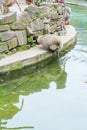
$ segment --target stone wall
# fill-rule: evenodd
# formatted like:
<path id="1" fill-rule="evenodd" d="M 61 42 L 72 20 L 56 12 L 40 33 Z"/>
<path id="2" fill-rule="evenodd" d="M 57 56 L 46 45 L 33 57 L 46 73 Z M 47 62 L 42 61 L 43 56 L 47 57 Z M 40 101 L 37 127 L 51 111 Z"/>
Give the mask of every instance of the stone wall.
<path id="1" fill-rule="evenodd" d="M 24 49 L 28 49 L 32 46 L 37 44 L 37 37 L 41 35 L 48 34 L 46 33 L 54 34 L 52 33 L 57 33 L 57 35 L 61 35 L 61 32 L 63 32 L 65 28 L 64 27 L 64 17 L 63 8 L 64 8 L 62 4 L 58 3 L 44 3 L 40 5 L 42 6 L 29 5 L 21 14 L 17 16 L 15 12 L 9 12 L 8 14 L 4 15 L 0 15 L 0 55 L 4 54 L 9 55 L 16 52 L 17 51 Z"/>

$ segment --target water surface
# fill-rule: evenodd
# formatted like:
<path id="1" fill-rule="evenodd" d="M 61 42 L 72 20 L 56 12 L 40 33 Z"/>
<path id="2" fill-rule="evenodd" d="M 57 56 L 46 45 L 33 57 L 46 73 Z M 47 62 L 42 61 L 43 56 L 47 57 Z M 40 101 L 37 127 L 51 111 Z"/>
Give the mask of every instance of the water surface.
<path id="1" fill-rule="evenodd" d="M 31 129 L 38 130 L 87 130 L 87 9 L 85 8 L 80 7 L 76 6 L 71 6 L 72 10 L 71 20 L 71 24 L 75 26 L 78 33 L 77 43 L 73 49 L 63 57 L 58 60 L 60 61 L 56 61 L 50 65 L 47 66 L 43 69 L 38 70 L 38 71 L 31 75 L 27 75 L 12 81 L 0 85 L 0 129 L 3 130 L 17 129 L 17 130 L 21 129 L 22 130 L 33 130 Z"/>

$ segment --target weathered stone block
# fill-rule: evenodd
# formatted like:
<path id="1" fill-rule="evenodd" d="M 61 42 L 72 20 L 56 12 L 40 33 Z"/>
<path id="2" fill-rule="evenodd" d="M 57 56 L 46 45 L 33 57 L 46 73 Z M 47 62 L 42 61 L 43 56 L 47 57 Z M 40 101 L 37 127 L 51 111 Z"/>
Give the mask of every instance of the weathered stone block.
<path id="1" fill-rule="evenodd" d="M 57 24 L 57 20 L 51 20 L 49 24 L 50 24 L 50 26 Z"/>
<path id="2" fill-rule="evenodd" d="M 18 44 L 17 39 L 18 38 L 14 38 L 8 41 L 7 42 L 7 43 L 9 50 L 14 48 L 17 47 Z"/>
<path id="3" fill-rule="evenodd" d="M 57 10 L 52 4 L 49 8 L 50 12 L 53 13 L 57 12 Z"/>
<path id="4" fill-rule="evenodd" d="M 44 32 L 45 34 L 50 33 L 50 25 L 48 24 L 44 24 Z"/>
<path id="5" fill-rule="evenodd" d="M 27 36 L 34 35 L 35 35 L 35 31 L 34 33 L 30 27 L 28 25 L 26 29 L 27 31 Z"/>
<path id="6" fill-rule="evenodd" d="M 36 38 L 39 36 L 44 35 L 44 30 L 42 30 L 38 31 L 34 32 L 34 33 L 33 37 L 37 37 Z"/>
<path id="7" fill-rule="evenodd" d="M 57 26 L 60 26 L 61 25 L 61 21 L 59 21 L 61 20 L 57 21 Z"/>
<path id="8" fill-rule="evenodd" d="M 45 17 L 49 19 L 51 19 L 51 12 L 49 11 L 50 12 L 46 12 Z"/>
<path id="9" fill-rule="evenodd" d="M 45 17 L 44 17 L 43 21 L 45 25 L 46 24 L 50 23 L 50 19 L 49 19 Z"/>
<path id="10" fill-rule="evenodd" d="M 27 38 L 26 31 L 24 30 L 20 30 L 22 31 L 15 31 L 18 42 L 19 45 L 22 45 L 27 44 Z"/>
<path id="11" fill-rule="evenodd" d="M 40 12 L 39 11 L 39 7 L 35 5 L 31 4 L 33 5 L 30 5 L 24 10 L 27 11 L 32 20 L 37 19 L 35 18 L 39 17 Z"/>
<path id="12" fill-rule="evenodd" d="M 15 32 L 11 31 L 7 31 L 5 32 L 0 32 L 0 38 L 2 42 L 8 41 L 9 40 L 15 37 L 15 35 L 16 37 Z"/>
<path id="13" fill-rule="evenodd" d="M 0 38 L 2 42 L 7 41 L 15 37 L 16 36 L 14 31 L 7 31 L 5 32 L 1 32 L 0 34 Z"/>
<path id="14" fill-rule="evenodd" d="M 39 8 L 39 12 L 42 13 L 43 12 L 44 13 L 49 12 L 49 7 L 47 6 L 40 6 Z"/>
<path id="15" fill-rule="evenodd" d="M 28 11 L 26 12 L 31 13 L 38 15 L 36 14 L 39 14 L 39 7 L 35 5 L 32 4 L 28 6 L 24 11 Z"/>
<path id="16" fill-rule="evenodd" d="M 4 52 L 8 50 L 8 47 L 6 42 L 2 42 L 1 44 L 0 42 L 0 53 Z"/>
<path id="17" fill-rule="evenodd" d="M 0 32 L 7 31 L 10 29 L 8 25 L 1 25 L 0 28 Z"/>
<path id="18" fill-rule="evenodd" d="M 60 31 L 62 30 L 62 26 L 60 25 L 61 26 L 57 26 L 57 30 Z"/>
<path id="19" fill-rule="evenodd" d="M 63 13 L 63 9 L 62 4 L 59 4 L 57 8 L 57 13 L 60 15 L 64 14 Z"/>
<path id="20" fill-rule="evenodd" d="M 52 14 L 51 12 L 51 19 L 54 20 L 58 20 L 59 18 L 59 16 L 57 12 L 53 12 Z"/>
<path id="21" fill-rule="evenodd" d="M 0 18 L 0 24 L 6 24 L 11 23 L 16 21 L 16 12 L 13 12 L 9 13 L 5 15 L 1 15 Z"/>
<path id="22" fill-rule="evenodd" d="M 49 8 L 46 6 L 43 6 L 39 7 L 39 12 L 38 17 L 42 19 L 44 18 L 47 13 L 49 13 Z"/>
<path id="23" fill-rule="evenodd" d="M 13 23 L 11 27 L 12 30 L 22 30 L 26 29 L 26 26 L 20 22 L 16 21 L 18 22 Z"/>
<path id="24" fill-rule="evenodd" d="M 18 16 L 18 21 L 19 21 L 27 25 L 29 25 L 29 24 L 32 20 L 28 13 L 29 12 L 25 12 L 25 11 Z"/>
<path id="25" fill-rule="evenodd" d="M 33 31 L 39 31 L 43 29 L 44 29 L 44 25 L 43 20 L 42 20 L 39 18 L 35 20 L 30 23 L 30 26 Z"/>
<path id="26" fill-rule="evenodd" d="M 50 27 L 50 33 L 54 33 L 57 29 L 57 25 L 56 24 Z"/>

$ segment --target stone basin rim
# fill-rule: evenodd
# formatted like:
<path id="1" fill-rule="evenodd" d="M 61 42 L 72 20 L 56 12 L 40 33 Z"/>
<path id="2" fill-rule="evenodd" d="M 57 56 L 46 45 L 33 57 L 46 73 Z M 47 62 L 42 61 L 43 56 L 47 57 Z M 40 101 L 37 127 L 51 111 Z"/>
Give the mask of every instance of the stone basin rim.
<path id="1" fill-rule="evenodd" d="M 1 59 L 0 62 L 0 70 L 1 74 L 3 72 L 13 71 L 13 70 L 22 68 L 26 66 L 33 65 L 37 64 L 37 63 L 41 62 L 41 61 L 51 57 L 55 54 L 53 53 L 52 53 L 46 50 L 45 51 L 41 45 L 36 45 L 36 46 L 31 48 L 31 49 L 25 51 L 19 52 L 16 53 Z M 76 30 L 72 25 L 68 25 L 66 26 L 67 34 L 63 36 L 59 36 L 60 39 L 62 44 L 60 48 L 59 52 L 62 52 L 65 48 L 66 50 L 66 45 L 67 47 L 74 44 L 76 40 L 77 34 Z"/>

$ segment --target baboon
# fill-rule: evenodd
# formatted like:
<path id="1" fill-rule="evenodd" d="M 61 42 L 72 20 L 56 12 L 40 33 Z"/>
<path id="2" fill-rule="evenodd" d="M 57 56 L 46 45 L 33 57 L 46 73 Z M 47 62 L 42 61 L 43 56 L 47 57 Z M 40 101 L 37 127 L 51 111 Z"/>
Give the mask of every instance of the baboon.
<path id="1" fill-rule="evenodd" d="M 9 11 L 9 7 L 10 7 L 16 2 L 20 10 L 21 10 L 20 4 L 19 4 L 18 0 L 0 0 L 0 5 L 1 13 L 3 14 L 7 14 Z"/>
<path id="2" fill-rule="evenodd" d="M 58 36 L 57 36 L 53 34 L 45 34 L 47 35 L 40 36 L 38 37 L 37 42 L 42 45 L 43 45 L 43 48 L 47 50 L 58 51 L 60 47 L 61 43 L 61 42 Z"/>
<path id="3" fill-rule="evenodd" d="M 34 2 L 32 1 L 34 0 L 25 0 L 26 4 L 28 5 Z"/>
<path id="4" fill-rule="evenodd" d="M 25 1 L 27 5 L 34 4 L 34 5 L 37 4 L 37 0 L 25 0 Z"/>

